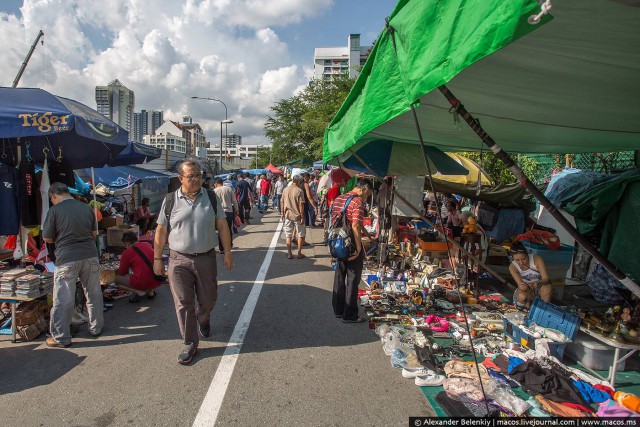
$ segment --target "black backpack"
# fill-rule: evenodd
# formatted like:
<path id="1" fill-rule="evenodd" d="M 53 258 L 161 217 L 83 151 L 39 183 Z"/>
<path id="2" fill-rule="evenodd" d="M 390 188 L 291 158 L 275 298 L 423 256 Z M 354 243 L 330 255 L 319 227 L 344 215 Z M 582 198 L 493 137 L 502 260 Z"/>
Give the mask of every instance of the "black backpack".
<path id="1" fill-rule="evenodd" d="M 354 194 L 347 199 L 343 208 L 340 213 L 330 225 L 328 232 L 327 241 L 331 257 L 339 261 L 344 261 L 351 257 L 356 250 L 357 246 L 356 246 L 352 228 L 346 219 L 346 211 L 350 202 L 355 196 Z M 331 218 L 333 215 L 333 204 L 330 215 Z"/>
<path id="2" fill-rule="evenodd" d="M 164 214 L 166 218 L 167 222 L 167 230 L 170 231 L 170 216 L 172 212 L 175 202 L 177 195 L 177 189 L 176 191 L 169 193 L 165 198 L 164 206 L 165 204 Z M 209 189 L 206 189 L 207 194 L 214 211 L 214 215 L 217 217 L 217 197 L 214 191 Z"/>

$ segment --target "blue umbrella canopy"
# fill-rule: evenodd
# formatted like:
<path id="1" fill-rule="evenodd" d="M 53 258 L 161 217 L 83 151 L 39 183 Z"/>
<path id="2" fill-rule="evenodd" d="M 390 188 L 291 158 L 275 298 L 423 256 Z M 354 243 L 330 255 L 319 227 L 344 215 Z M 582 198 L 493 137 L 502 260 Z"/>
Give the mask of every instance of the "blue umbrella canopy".
<path id="1" fill-rule="evenodd" d="M 19 141 L 28 150 L 27 154 L 37 163 L 43 162 L 45 155 L 52 159 L 61 154 L 74 169 L 90 167 L 100 167 L 115 159 L 128 144 L 128 132 L 96 111 L 74 100 L 56 96 L 41 89 L 33 88 L 12 88 L 0 87 L 0 136 L 4 149 L 14 150 Z"/>
<path id="2" fill-rule="evenodd" d="M 130 141 L 126 148 L 112 161 L 109 162 L 108 166 L 118 166 L 142 164 L 160 157 L 162 153 L 161 149 L 147 145 Z"/>
<path id="3" fill-rule="evenodd" d="M 398 176 L 418 176 L 427 174 L 420 146 L 406 144 L 385 140 L 375 140 L 357 150 L 357 156 L 352 155 L 347 157 L 340 165 L 346 168 L 369 174 L 369 169 L 364 166 L 357 157 L 362 159 L 376 175 L 381 176 L 391 175 Z M 469 171 L 446 154 L 437 148 L 430 146 L 424 146 L 428 156 L 432 173 L 438 172 L 444 175 L 467 175 Z"/>

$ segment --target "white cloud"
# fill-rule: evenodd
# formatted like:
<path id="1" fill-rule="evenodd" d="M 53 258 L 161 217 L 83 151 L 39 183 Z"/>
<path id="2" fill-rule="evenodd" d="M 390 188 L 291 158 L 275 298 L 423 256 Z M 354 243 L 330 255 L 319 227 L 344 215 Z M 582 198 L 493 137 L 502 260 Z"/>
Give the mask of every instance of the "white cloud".
<path id="1" fill-rule="evenodd" d="M 215 140 L 219 130 L 219 121 L 224 118 L 224 107 L 218 103 L 189 99 L 191 95 L 220 98 L 228 107 L 228 117 L 235 121 L 228 131 L 242 135 L 245 141 L 264 142 L 262 129 L 269 107 L 277 100 L 291 96 L 308 82 L 309 68 L 303 69 L 292 62 L 287 45 L 273 28 L 300 21 L 329 10 L 334 0 L 101 0 L 24 0 L 20 16 L 0 12 L 0 38 L 6 42 L 0 53 L 0 75 L 4 86 L 10 85 L 39 29 L 45 32 L 45 46 L 38 45 L 19 86 L 41 87 L 62 96 L 78 100 L 95 108 L 94 91 L 96 85 L 105 85 L 116 78 L 136 93 L 136 111 L 143 109 L 163 109 L 167 119 L 180 120 L 182 115 L 188 113 L 205 128 L 208 137 Z"/>

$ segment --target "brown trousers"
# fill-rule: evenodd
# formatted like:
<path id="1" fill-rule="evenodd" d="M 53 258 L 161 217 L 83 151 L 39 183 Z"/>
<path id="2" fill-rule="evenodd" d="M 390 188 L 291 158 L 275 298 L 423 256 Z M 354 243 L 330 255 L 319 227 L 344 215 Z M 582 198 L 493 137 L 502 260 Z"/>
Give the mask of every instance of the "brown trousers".
<path id="1" fill-rule="evenodd" d="M 192 343 L 197 347 L 199 339 L 198 323 L 206 325 L 210 323 L 210 314 L 215 305 L 217 298 L 217 269 L 215 248 L 205 254 L 195 256 L 185 255 L 171 250 L 168 271 L 169 282 L 174 301 L 178 323 L 184 344 Z"/>

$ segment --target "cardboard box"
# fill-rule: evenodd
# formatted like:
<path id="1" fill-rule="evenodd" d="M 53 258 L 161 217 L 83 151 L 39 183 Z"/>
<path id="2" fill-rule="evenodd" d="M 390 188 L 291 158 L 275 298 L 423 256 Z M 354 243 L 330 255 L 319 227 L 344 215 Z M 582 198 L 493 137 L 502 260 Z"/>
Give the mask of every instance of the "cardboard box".
<path id="1" fill-rule="evenodd" d="M 111 217 L 103 217 L 101 221 L 99 223 L 99 228 L 102 229 L 106 229 L 123 224 L 123 217 L 118 216 L 115 216 Z"/>
<path id="2" fill-rule="evenodd" d="M 423 239 L 418 238 L 418 241 L 423 251 L 446 252 L 447 250 L 447 242 L 443 241 L 428 242 L 421 240 Z M 453 244 L 450 242 L 448 242 L 449 249 L 453 247 Z"/>
<path id="3" fill-rule="evenodd" d="M 107 285 L 115 282 L 116 270 L 110 269 L 102 269 L 104 270 L 100 270 L 100 284 L 103 285 Z"/>
<path id="4" fill-rule="evenodd" d="M 124 248 L 124 244 L 122 242 L 122 237 L 124 233 L 129 232 L 134 232 L 137 236 L 139 233 L 139 227 L 135 224 L 130 225 L 120 225 L 111 227 L 107 229 L 107 247 L 120 247 Z"/>

